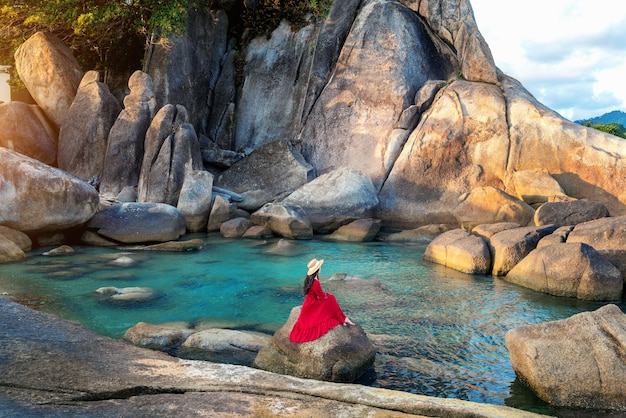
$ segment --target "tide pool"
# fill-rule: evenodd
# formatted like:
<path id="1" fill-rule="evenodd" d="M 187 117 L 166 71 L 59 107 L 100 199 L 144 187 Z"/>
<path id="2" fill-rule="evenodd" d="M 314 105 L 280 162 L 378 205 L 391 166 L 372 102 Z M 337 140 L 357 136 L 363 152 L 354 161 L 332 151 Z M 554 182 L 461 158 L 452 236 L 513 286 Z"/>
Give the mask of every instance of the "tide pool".
<path id="1" fill-rule="evenodd" d="M 579 312 L 598 309 L 602 304 L 549 296 L 519 287 L 496 277 L 467 275 L 422 260 L 425 245 L 403 245 L 380 242 L 362 243 L 333 243 L 320 240 L 289 241 L 287 250 L 278 245 L 279 239 L 263 241 L 224 238 L 214 234 L 194 234 L 185 238 L 204 238 L 207 244 L 201 251 L 180 253 L 134 251 L 118 248 L 75 247 L 75 254 L 58 257 L 42 256 L 50 247 L 33 251 L 26 262 L 0 265 L 0 289 L 29 306 L 78 322 L 102 335 L 120 339 L 126 330 L 141 321 L 152 323 L 184 322 L 192 326 L 212 326 L 272 333 L 285 323 L 292 308 L 302 303 L 301 288 L 308 260 L 314 257 L 325 259 L 321 275 L 323 290 L 334 293 L 346 314 L 360 323 L 379 351 L 374 369 L 357 383 L 438 397 L 449 397 L 485 403 L 501 404 L 548 414 L 551 410 L 516 381 L 504 342 L 504 335 L 509 329 L 533 323 L 563 319 Z M 94 293 L 97 288 L 106 287 L 148 287 L 157 291 L 158 297 L 145 303 L 112 303 Z M 122 268 L 110 263 L 121 256 L 130 257 L 136 263 Z M 344 273 L 359 279 L 327 282 L 332 274 Z"/>

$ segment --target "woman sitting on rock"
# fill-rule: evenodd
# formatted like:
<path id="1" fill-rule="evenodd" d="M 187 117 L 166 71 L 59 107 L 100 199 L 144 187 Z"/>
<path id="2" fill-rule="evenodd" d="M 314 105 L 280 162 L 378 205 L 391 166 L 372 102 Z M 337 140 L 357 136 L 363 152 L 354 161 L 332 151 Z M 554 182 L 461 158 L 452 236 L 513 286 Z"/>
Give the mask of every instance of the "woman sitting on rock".
<path id="1" fill-rule="evenodd" d="M 324 335 L 331 329 L 339 325 L 355 325 L 343 312 L 338 304 L 334 295 L 323 291 L 319 279 L 319 273 L 324 260 L 318 260 L 314 258 L 307 265 L 308 271 L 303 284 L 303 294 L 305 297 L 299 316 L 290 334 L 290 341 L 296 343 L 302 343 L 312 341 Z"/>

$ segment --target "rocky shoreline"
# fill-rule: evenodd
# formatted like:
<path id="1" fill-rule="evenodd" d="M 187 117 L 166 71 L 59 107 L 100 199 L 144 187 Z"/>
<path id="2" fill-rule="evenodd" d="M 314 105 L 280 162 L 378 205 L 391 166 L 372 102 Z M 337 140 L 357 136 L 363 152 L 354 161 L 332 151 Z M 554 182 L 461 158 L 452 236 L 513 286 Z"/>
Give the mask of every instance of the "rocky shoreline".
<path id="1" fill-rule="evenodd" d="M 102 337 L 72 322 L 30 309 L 0 297 L 0 344 L 2 355 L 0 363 L 0 401 L 2 413 L 13 417 L 42 416 L 74 416 L 89 417 L 112 416 L 175 416 L 184 417 L 209 416 L 342 416 L 351 417 L 374 416 L 396 417 L 423 416 L 473 417 L 536 417 L 540 415 L 507 407 L 456 400 L 435 398 L 351 384 L 341 384 L 309 380 L 276 374 L 248 367 L 174 358 L 163 353 L 134 346 L 123 341 Z"/>

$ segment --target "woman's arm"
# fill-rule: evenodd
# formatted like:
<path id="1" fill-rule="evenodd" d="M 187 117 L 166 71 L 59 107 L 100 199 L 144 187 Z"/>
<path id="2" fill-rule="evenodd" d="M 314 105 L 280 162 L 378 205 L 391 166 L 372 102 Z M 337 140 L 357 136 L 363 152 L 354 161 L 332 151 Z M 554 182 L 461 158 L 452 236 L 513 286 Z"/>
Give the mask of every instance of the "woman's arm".
<path id="1" fill-rule="evenodd" d="M 328 297 L 326 293 L 322 290 L 320 282 L 318 279 L 315 279 L 310 291 L 317 299 L 325 299 Z"/>

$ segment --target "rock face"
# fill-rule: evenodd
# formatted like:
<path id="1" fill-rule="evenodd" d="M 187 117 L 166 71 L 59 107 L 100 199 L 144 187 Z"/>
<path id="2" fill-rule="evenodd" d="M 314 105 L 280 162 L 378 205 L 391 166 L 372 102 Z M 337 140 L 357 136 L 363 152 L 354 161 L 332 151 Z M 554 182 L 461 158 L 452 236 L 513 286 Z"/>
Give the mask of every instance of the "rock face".
<path id="1" fill-rule="evenodd" d="M 69 228 L 80 225 L 88 221 L 97 212 L 99 201 L 98 192 L 90 185 L 62 171 L 20 154 L 4 148 L 0 148 L 0 224 L 23 232 L 34 231 L 50 231 Z"/>
<path id="2" fill-rule="evenodd" d="M 473 190 L 468 194 L 463 197 L 458 205 L 454 210 L 454 216 L 463 228 L 471 230 L 476 226 L 482 224 L 489 224 L 507 222 L 514 222 L 524 226 L 531 223 L 534 211 L 528 204 L 500 190 L 493 187 L 482 187 Z"/>
<path id="3" fill-rule="evenodd" d="M 619 270 L 609 262 L 590 246 L 580 243 L 564 243 L 545 246 L 532 251 L 507 273 L 505 280 L 542 292 L 558 296 L 571 297 L 587 300 L 606 301 L 621 300 L 624 281 Z"/>
<path id="4" fill-rule="evenodd" d="M 183 216 L 176 208 L 166 204 L 152 203 L 122 203 L 113 205 L 99 212 L 89 220 L 86 226 L 97 231 L 97 233 L 111 239 L 124 243 L 162 242 L 175 240 L 185 233 L 185 220 Z"/>
<path id="5" fill-rule="evenodd" d="M 604 203 L 584 200 L 571 200 L 573 201 L 553 202 L 548 202 L 541 205 L 535 213 L 534 218 L 535 225 L 550 225 L 562 226 L 573 225 L 609 216 L 609 212 Z"/>
<path id="6" fill-rule="evenodd" d="M 52 126 L 40 107 L 20 102 L 0 103 L 0 119 L 2 122 L 2 128 L 0 131 L 0 146 L 10 149 L 40 161 L 49 165 L 55 165 L 57 160 L 57 137 L 56 128 Z"/>
<path id="7" fill-rule="evenodd" d="M 57 127 L 61 126 L 67 115 L 68 110 L 75 96 L 83 74 L 77 61 L 70 50 L 55 36 L 42 32 L 37 32 L 19 47 L 15 54 L 16 69 L 21 79 L 31 95 Z"/>
<path id="8" fill-rule="evenodd" d="M 188 115 L 186 110 L 182 105 L 175 106 L 168 104 L 161 108 L 152 121 L 145 135 L 145 149 L 142 147 L 143 157 L 138 180 L 138 202 L 165 203 L 176 207 L 185 177 L 194 171 L 202 169 L 202 158 L 200 152 L 199 142 L 192 125 L 188 121 Z"/>
<path id="9" fill-rule="evenodd" d="M 531 325 L 511 330 L 504 336 L 514 370 L 520 379 L 541 399 L 557 407 L 626 411 L 624 396 L 626 392 L 626 365 L 623 348 L 626 344 L 626 316 L 616 305 L 606 305 L 593 312 L 580 313 L 564 320 Z"/>
<path id="10" fill-rule="evenodd" d="M 106 85 L 99 81 L 99 74 L 94 71 L 88 71 L 83 78 L 78 89 L 76 96 L 68 110 L 68 116 L 61 125 L 59 135 L 59 147 L 58 167 L 86 181 L 93 179 L 94 184 L 101 177 L 104 165 L 109 133 L 117 117 L 121 111 L 121 105 L 111 93 Z"/>
<path id="11" fill-rule="evenodd" d="M 126 186 L 137 186 L 144 152 L 144 142 L 147 130 L 155 114 L 156 103 L 153 91 L 151 78 L 146 74 L 137 70 L 130 78 L 128 84 L 131 93 L 124 98 L 124 108 L 119 115 L 110 131 L 100 187 L 100 193 L 116 196 Z"/>
<path id="12" fill-rule="evenodd" d="M 341 167 L 348 167 L 361 171 L 369 176 L 378 191 L 391 168 L 397 153 L 404 144 L 392 142 L 392 132 L 403 110 L 414 104 L 415 93 L 430 79 L 447 79 L 459 68 L 456 60 L 449 53 L 443 52 L 448 48 L 429 36 L 427 29 L 415 13 L 397 2 L 373 1 L 365 4 L 356 17 L 337 61 L 333 75 L 317 99 L 308 116 L 300 136 L 303 155 L 315 168 L 320 175 Z M 328 118 L 328 109 L 332 109 L 333 118 Z"/>
<path id="13" fill-rule="evenodd" d="M 218 186 L 236 192 L 243 197 L 243 201 L 237 205 L 246 210 L 255 211 L 265 204 L 286 196 L 313 179 L 313 169 L 304 159 L 300 153 L 283 140 L 277 140 L 261 146 L 245 158 L 239 161 L 227 170 L 217 176 L 214 183 Z"/>
<path id="14" fill-rule="evenodd" d="M 289 335 L 299 315 L 300 307 L 293 308 L 287 321 L 273 336 L 270 344 L 264 348 L 260 350 L 254 362 L 254 366 L 272 372 L 319 380 L 339 382 L 353 382 L 373 365 L 376 350 L 367 337 L 360 325 L 352 327 L 339 326 L 332 329 L 326 334 L 318 339 L 307 343 L 298 344 L 289 341 Z"/>

